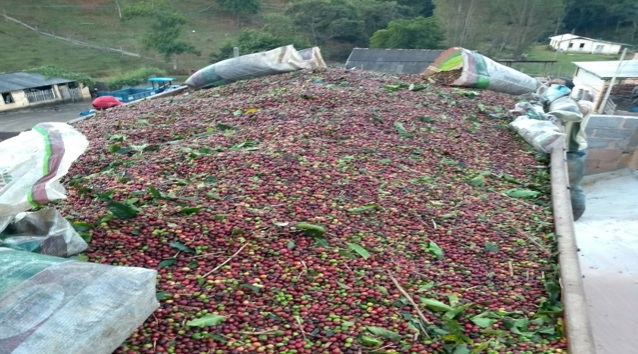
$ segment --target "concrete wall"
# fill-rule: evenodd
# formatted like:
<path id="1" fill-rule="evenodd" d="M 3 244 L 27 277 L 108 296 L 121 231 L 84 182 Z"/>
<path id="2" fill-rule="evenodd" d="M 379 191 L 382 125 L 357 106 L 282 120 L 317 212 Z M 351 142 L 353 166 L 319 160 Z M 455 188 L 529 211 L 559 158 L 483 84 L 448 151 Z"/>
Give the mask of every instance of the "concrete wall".
<path id="1" fill-rule="evenodd" d="M 558 42 L 553 40 L 550 44 L 552 47 L 561 51 L 569 52 L 586 53 L 611 54 L 617 54 L 620 52 L 622 45 L 608 42 L 600 42 L 584 38 L 578 38 L 570 40 L 565 40 Z"/>
<path id="2" fill-rule="evenodd" d="M 588 140 L 588 153 L 586 165 L 586 175 L 613 171 L 624 168 L 638 168 L 638 152 L 636 152 L 638 145 L 638 117 L 632 116 L 617 116 L 593 115 L 590 119 L 586 129 Z"/>
<path id="3" fill-rule="evenodd" d="M 11 95 L 13 102 L 11 103 L 6 103 L 0 99 L 0 111 L 3 111 L 28 107 L 29 103 L 24 91 L 21 90 L 17 91 L 11 91 Z"/>

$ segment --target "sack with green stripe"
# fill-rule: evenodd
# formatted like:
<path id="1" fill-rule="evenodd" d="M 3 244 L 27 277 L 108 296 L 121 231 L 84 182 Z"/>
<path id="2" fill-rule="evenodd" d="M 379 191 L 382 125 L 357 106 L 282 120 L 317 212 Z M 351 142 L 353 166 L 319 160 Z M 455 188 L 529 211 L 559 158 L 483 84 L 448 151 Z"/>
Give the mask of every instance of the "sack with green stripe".
<path id="1" fill-rule="evenodd" d="M 48 202 L 66 198 L 65 189 L 60 183 L 60 179 L 67 173 L 71 165 L 88 147 L 88 141 L 85 136 L 66 123 L 51 122 L 38 124 L 32 129 L 12 138 L 0 142 L 0 232 L 6 229 L 8 225 L 14 221 L 15 216 L 34 207 L 47 204 Z"/>
<path id="2" fill-rule="evenodd" d="M 518 95 L 535 92 L 541 83 L 533 78 L 521 72 L 504 65 L 498 63 L 476 52 L 459 47 L 447 48 L 431 65 L 427 67 L 423 74 L 426 77 L 441 77 L 445 78 L 443 83 L 452 86 L 456 86 L 485 89 L 514 95 Z"/>

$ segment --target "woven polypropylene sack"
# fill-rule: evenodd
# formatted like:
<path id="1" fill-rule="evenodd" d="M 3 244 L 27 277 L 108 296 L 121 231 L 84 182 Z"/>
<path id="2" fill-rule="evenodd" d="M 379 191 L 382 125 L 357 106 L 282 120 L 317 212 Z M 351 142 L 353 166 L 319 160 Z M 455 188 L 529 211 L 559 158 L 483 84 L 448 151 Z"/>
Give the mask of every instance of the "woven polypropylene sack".
<path id="1" fill-rule="evenodd" d="M 0 248 L 0 354 L 68 353 L 73 354 L 110 354 L 158 308 L 155 289 L 157 271 L 149 269 L 130 267 L 121 267 L 77 261 L 27 252 Z"/>

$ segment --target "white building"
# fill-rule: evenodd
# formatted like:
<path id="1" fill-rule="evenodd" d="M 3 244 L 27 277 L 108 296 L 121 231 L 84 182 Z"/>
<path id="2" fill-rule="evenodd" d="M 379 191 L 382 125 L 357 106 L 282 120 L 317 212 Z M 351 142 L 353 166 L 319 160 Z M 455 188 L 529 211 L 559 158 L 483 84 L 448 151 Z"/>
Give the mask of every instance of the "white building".
<path id="1" fill-rule="evenodd" d="M 554 49 L 559 51 L 580 53 L 601 54 L 607 54 L 612 55 L 619 54 L 624 44 L 620 43 L 594 39 L 570 34 L 565 34 L 556 36 L 550 37 L 550 46 Z"/>

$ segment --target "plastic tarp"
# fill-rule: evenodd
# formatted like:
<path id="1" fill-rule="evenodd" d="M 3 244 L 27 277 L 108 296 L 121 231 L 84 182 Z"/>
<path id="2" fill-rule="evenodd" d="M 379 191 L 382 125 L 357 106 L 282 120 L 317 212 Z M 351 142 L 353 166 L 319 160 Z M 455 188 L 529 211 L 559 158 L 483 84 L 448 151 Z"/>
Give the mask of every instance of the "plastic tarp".
<path id="1" fill-rule="evenodd" d="M 110 354 L 158 307 L 155 290 L 156 282 L 156 270 L 130 267 L 119 267 L 78 261 L 15 250 L 0 248 L 0 354 L 70 353 L 77 354 Z"/>
<path id="2" fill-rule="evenodd" d="M 93 100 L 92 103 L 93 107 L 97 110 L 99 110 L 111 108 L 117 106 L 122 105 L 122 104 L 116 97 L 112 96 L 100 96 Z"/>
<path id="3" fill-rule="evenodd" d="M 54 208 L 44 208 L 34 212 L 27 212 L 18 214 L 14 219 L 4 230 L 0 230 L 0 246 L 5 247 L 32 252 L 63 257 L 68 257 L 80 253 L 88 248 L 87 244 L 74 229 L 72 225 Z"/>
<path id="4" fill-rule="evenodd" d="M 184 83 L 190 87 L 198 89 L 221 85 L 244 79 L 290 72 L 299 70 L 321 68 L 326 66 L 318 47 L 309 48 L 298 51 L 291 44 L 268 51 L 245 55 L 220 61 L 199 70 L 189 77 Z"/>
<path id="5" fill-rule="evenodd" d="M 449 84 L 455 86 L 478 88 L 515 95 L 535 92 L 540 85 L 537 80 L 519 71 L 498 63 L 487 57 L 473 51 L 458 47 L 454 47 L 446 50 L 424 71 L 423 75 L 427 77 L 443 72 L 459 71 L 459 75 Z"/>

